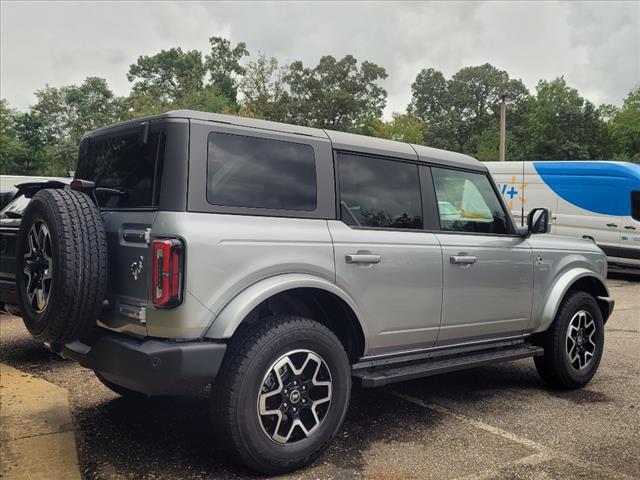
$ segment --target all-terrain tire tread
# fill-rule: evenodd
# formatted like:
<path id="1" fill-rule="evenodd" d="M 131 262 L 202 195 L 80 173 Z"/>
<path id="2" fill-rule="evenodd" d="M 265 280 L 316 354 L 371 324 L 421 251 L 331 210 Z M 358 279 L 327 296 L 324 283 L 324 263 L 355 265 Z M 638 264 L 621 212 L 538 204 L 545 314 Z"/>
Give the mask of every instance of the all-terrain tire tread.
<path id="1" fill-rule="evenodd" d="M 35 209 L 45 208 L 50 214 L 49 221 L 56 225 L 49 226 L 57 231 L 57 241 L 58 249 L 52 253 L 59 256 L 58 268 L 54 269 L 53 304 L 48 306 L 44 314 L 48 317 L 37 329 L 29 320 L 25 300 L 21 300 L 26 326 L 35 337 L 41 341 L 55 343 L 65 343 L 80 338 L 86 329 L 94 324 L 106 294 L 107 276 L 107 253 L 106 236 L 99 211 L 86 194 L 72 190 L 60 189 L 46 189 L 38 192 L 33 198 L 25 212 L 25 218 L 29 218 L 31 204 Z M 21 249 L 30 225 L 25 224 L 20 232 L 18 258 L 19 271 L 22 267 Z"/>
<path id="2" fill-rule="evenodd" d="M 566 330 L 563 319 L 572 314 L 576 304 L 590 303 L 598 307 L 590 293 L 579 291 L 574 291 L 568 293 L 563 300 L 549 329 L 538 336 L 538 344 L 544 348 L 545 355 L 533 358 L 536 368 L 541 378 L 552 387 L 562 389 L 574 389 L 583 386 L 585 382 L 579 382 L 570 376 L 567 369 L 563 365 L 565 352 Z M 599 364 L 600 358 L 593 359 Z"/>
<path id="3" fill-rule="evenodd" d="M 238 402 L 242 381 L 247 373 L 251 360 L 265 343 L 278 338 L 291 339 L 297 329 L 300 333 L 313 329 L 339 343 L 333 332 L 323 325 L 312 320 L 296 316 L 278 316 L 268 320 L 259 322 L 238 333 L 229 346 L 222 366 L 212 387 L 211 402 L 211 409 L 214 431 L 222 433 L 221 438 L 226 439 L 223 448 L 240 462 L 257 471 L 269 474 L 277 474 L 296 469 L 301 464 L 311 463 L 326 447 L 332 441 L 333 436 L 327 437 L 317 452 L 288 462 L 279 459 L 280 465 L 275 469 L 271 470 L 251 454 L 250 449 L 244 448 L 244 441 L 238 429 L 232 427 L 237 424 L 237 412 L 234 407 Z"/>

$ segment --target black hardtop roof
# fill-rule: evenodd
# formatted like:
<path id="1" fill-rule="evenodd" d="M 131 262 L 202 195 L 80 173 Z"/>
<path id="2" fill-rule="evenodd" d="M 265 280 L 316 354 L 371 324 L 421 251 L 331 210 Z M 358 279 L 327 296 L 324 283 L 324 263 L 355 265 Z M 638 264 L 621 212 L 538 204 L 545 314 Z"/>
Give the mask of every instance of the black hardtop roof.
<path id="1" fill-rule="evenodd" d="M 110 129 L 121 128 L 128 125 L 132 126 L 144 122 L 165 119 L 178 118 L 209 122 L 213 122 L 239 126 L 280 132 L 318 138 L 329 139 L 335 149 L 340 150 L 369 153 L 382 156 L 389 156 L 415 160 L 416 154 L 419 160 L 424 162 L 486 171 L 488 169 L 482 163 L 470 156 L 463 154 L 434 148 L 362 135 L 308 127 L 246 117 L 189 110 L 175 110 L 157 115 L 139 118 L 119 123 L 91 131 L 86 136 L 107 133 Z"/>

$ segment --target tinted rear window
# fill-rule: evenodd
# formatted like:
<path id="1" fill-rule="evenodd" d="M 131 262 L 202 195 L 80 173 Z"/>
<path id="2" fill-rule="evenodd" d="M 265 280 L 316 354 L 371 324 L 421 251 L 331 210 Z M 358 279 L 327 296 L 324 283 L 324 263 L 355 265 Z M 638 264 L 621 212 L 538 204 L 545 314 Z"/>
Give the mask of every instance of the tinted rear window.
<path id="1" fill-rule="evenodd" d="M 142 144 L 138 133 L 95 139 L 91 139 L 87 153 L 81 156 L 75 177 L 96 182 L 98 200 L 102 208 L 125 208 L 157 206 L 165 141 L 164 134 L 156 132 L 149 134 L 147 144 Z"/>
<path id="2" fill-rule="evenodd" d="M 210 133 L 208 140 L 207 199 L 213 205 L 287 210 L 312 211 L 316 209 L 316 168 L 313 148 L 309 145 L 232 134 Z"/>
<path id="3" fill-rule="evenodd" d="M 339 153 L 338 163 L 341 215 L 341 220 L 349 225 L 399 229 L 421 229 L 423 225 L 418 169 L 416 164 L 357 155 Z"/>

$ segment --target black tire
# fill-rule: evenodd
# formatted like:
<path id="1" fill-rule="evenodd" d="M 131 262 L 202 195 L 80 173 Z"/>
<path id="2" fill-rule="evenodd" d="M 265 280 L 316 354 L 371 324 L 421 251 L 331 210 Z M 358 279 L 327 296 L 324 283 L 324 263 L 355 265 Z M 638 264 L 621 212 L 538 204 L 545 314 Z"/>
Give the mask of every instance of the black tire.
<path id="1" fill-rule="evenodd" d="M 137 400 L 141 400 L 150 398 L 150 396 L 127 388 L 117 384 L 111 382 L 106 379 L 99 372 L 95 371 L 94 372 L 97 378 L 102 384 L 115 393 L 125 398 Z"/>
<path id="2" fill-rule="evenodd" d="M 106 294 L 107 276 L 107 250 L 106 237 L 99 210 L 87 195 L 76 191 L 56 189 L 44 189 L 35 194 L 26 208 L 19 231 L 16 253 L 16 277 L 19 301 L 25 326 L 34 337 L 40 341 L 54 343 L 66 343 L 80 338 L 95 322 Z M 42 231 L 42 224 L 47 228 L 49 238 L 38 255 L 29 254 L 30 258 L 25 259 L 25 254 L 31 251 L 29 240 L 29 233 Z M 44 291 L 48 285 L 47 300 L 43 308 L 33 292 L 27 292 L 29 278 L 42 278 L 47 271 L 51 278 L 40 283 Z M 38 272 L 44 263 L 50 266 L 38 277 Z"/>
<path id="3" fill-rule="evenodd" d="M 574 389 L 582 387 L 591 381 L 597 370 L 602 356 L 604 345 L 604 324 L 602 314 L 598 305 L 595 300 L 590 294 L 580 291 L 574 291 L 568 293 L 563 300 L 552 324 L 549 329 L 538 336 L 535 342 L 543 347 L 545 352 L 543 356 L 533 358 L 536 368 L 543 380 L 553 387 L 563 389 Z M 575 353 L 576 342 L 567 338 L 570 324 L 574 318 L 581 312 L 586 312 L 586 319 L 592 318 L 595 332 L 590 336 L 595 344 L 592 354 L 581 368 L 580 363 L 586 355 L 582 356 L 572 365 L 569 352 Z M 587 345 L 588 339 L 583 344 Z"/>
<path id="4" fill-rule="evenodd" d="M 311 320 L 294 316 L 272 318 L 252 326 L 237 336 L 230 344 L 218 377 L 212 386 L 211 397 L 211 415 L 216 435 L 220 435 L 223 448 L 248 468 L 263 474 L 273 475 L 288 472 L 310 464 L 326 449 L 343 424 L 350 398 L 351 382 L 349 361 L 340 341 L 328 328 Z M 309 436 L 290 443 L 279 443 L 269 436 L 258 413 L 258 397 L 267 375 L 273 365 L 286 354 L 300 350 L 306 350 L 318 355 L 329 371 L 332 387 L 329 405 L 317 427 Z M 307 392 L 309 400 L 305 407 L 299 408 L 298 417 L 290 411 L 292 418 L 302 418 L 302 408 L 308 409 L 313 402 L 311 398 L 311 387 Z M 303 433 L 299 426 L 290 429 L 295 435 Z M 299 407 L 308 400 L 300 400 Z M 308 355 L 304 352 L 292 355 Z"/>

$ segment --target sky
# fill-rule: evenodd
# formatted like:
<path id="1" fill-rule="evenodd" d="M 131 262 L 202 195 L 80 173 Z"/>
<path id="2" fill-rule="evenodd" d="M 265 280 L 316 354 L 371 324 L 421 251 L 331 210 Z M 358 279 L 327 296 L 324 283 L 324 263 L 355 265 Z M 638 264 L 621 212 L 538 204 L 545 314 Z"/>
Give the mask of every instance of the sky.
<path id="1" fill-rule="evenodd" d="M 131 87 L 125 76 L 129 66 L 141 55 L 150 55 L 175 46 L 207 52 L 209 36 L 223 36 L 235 43 L 243 40 L 251 54 L 245 61 L 255 60 L 259 52 L 276 57 L 282 65 L 299 59 L 309 66 L 314 66 L 322 55 L 342 56 L 352 53 L 359 61 L 368 60 L 384 67 L 389 77 L 382 83 L 388 93 L 385 118 L 393 112 L 405 110 L 411 95 L 410 87 L 420 69 L 434 67 L 449 77 L 462 67 L 490 63 L 519 79 L 533 92 L 538 80 L 564 76 L 568 83 L 595 104 L 608 103 L 620 105 L 629 90 L 640 85 L 640 1 L 574 2 L 531 1 L 457 2 L 215 2 L 131 1 L 73 2 L 17 2 L 1 0 L 0 94 L 14 108 L 25 110 L 34 102 L 33 92 L 47 85 L 56 86 L 81 83 L 86 76 L 103 76 L 117 95 L 126 95 Z"/>

